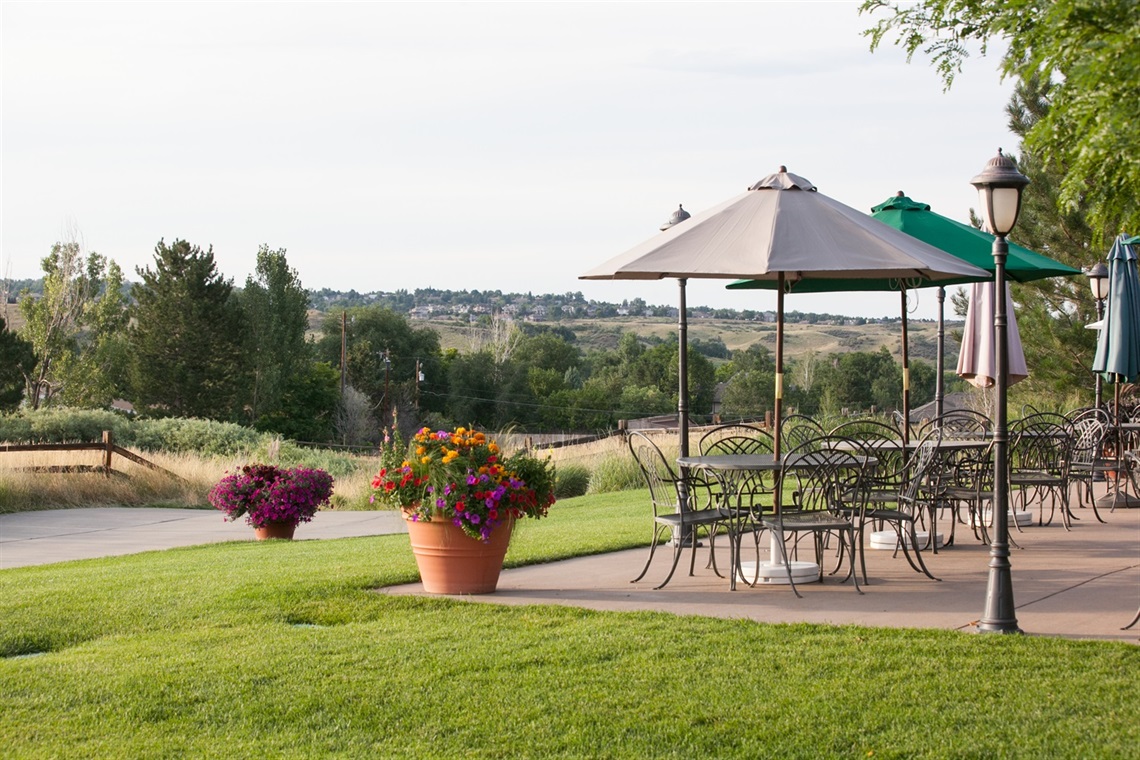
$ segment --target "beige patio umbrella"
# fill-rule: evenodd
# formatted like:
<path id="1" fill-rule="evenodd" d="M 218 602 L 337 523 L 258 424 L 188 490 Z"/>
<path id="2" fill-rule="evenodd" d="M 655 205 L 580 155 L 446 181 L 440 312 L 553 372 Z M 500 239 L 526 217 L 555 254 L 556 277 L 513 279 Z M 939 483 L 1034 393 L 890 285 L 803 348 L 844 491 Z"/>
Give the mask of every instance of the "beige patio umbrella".
<path id="1" fill-rule="evenodd" d="M 810 181 L 781 169 L 757 182 L 743 194 L 681 222 L 645 242 L 581 275 L 581 279 L 679 279 L 683 302 L 679 319 L 681 378 L 686 372 L 684 288 L 688 278 L 769 280 L 777 282 L 777 323 L 774 455 L 780 457 L 783 384 L 783 318 L 785 293 L 801 280 L 880 280 L 894 278 L 901 282 L 986 280 L 989 273 L 818 192 Z M 682 455 L 687 455 L 687 398 L 679 399 Z"/>

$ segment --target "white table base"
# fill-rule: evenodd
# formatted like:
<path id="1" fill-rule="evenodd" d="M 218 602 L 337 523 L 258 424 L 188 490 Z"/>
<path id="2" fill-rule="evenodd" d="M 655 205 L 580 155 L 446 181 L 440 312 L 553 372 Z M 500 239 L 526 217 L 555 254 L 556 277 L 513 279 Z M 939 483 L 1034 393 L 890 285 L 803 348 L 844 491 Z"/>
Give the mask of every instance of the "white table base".
<path id="1" fill-rule="evenodd" d="M 817 563 L 803 561 L 794 561 L 787 564 L 783 563 L 761 562 L 757 572 L 757 562 L 741 562 L 737 578 L 744 583 L 768 584 L 775 585 L 779 584 L 788 585 L 788 576 L 787 567 L 790 566 L 793 580 L 798 584 L 818 581 L 820 569 Z"/>
<path id="2" fill-rule="evenodd" d="M 875 531 L 870 534 L 870 548 L 877 550 L 895 550 L 898 544 L 898 532 L 891 530 L 885 531 Z M 929 544 L 929 531 L 916 531 L 917 542 L 920 550 L 927 548 Z M 944 546 L 944 535 L 940 531 L 936 536 L 936 545 L 939 549 Z M 910 535 L 904 531 L 902 535 L 903 541 L 908 548 L 913 548 Z"/>
<path id="3" fill-rule="evenodd" d="M 1011 510 L 1007 514 L 1007 519 L 1011 521 L 1016 521 L 1016 525 L 1024 527 L 1034 524 L 1034 517 L 1032 511 L 1019 510 L 1015 512 Z M 984 509 L 981 516 L 984 526 L 988 527 L 992 525 L 992 509 Z M 971 517 L 971 527 L 978 527 L 977 516 L 975 515 Z"/>

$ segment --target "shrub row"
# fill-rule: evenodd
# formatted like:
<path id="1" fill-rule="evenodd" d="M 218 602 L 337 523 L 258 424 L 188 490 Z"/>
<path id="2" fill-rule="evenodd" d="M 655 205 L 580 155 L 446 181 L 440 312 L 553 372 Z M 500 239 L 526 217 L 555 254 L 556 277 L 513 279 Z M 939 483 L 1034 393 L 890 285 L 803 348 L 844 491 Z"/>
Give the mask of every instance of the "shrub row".
<path id="1" fill-rule="evenodd" d="M 59 408 L 36 410 L 0 415 L 0 441 L 15 444 L 40 443 L 85 443 L 102 441 L 102 431 L 111 430 L 116 444 L 141 451 L 278 462 L 290 466 L 318 467 L 339 478 L 374 466 L 374 462 L 364 457 L 343 454 L 333 450 L 304 448 L 269 433 L 263 433 L 236 424 L 185 418 L 133 419 L 112 411 Z M 643 487 L 640 474 L 632 458 L 624 456 L 605 456 L 586 465 L 566 462 L 557 466 L 556 497 L 563 498 Z"/>

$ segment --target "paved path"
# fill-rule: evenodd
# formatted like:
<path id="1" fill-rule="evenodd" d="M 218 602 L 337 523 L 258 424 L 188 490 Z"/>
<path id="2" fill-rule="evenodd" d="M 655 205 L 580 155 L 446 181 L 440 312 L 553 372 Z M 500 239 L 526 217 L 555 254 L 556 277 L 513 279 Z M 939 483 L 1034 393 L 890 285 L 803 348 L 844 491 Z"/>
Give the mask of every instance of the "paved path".
<path id="1" fill-rule="evenodd" d="M 254 540 L 253 530 L 242 520 L 227 522 L 218 510 L 203 510 L 152 508 L 91 508 L 39 511 L 0 515 L 0 569 L 106 556 L 129 554 L 143 551 L 226 541 Z M 400 516 L 395 511 L 321 511 L 312 522 L 298 525 L 295 538 L 301 540 L 377 535 L 407 531 Z"/>
<path id="2" fill-rule="evenodd" d="M 902 558 L 893 558 L 890 551 L 868 551 L 870 582 L 862 596 L 830 576 L 821 584 L 802 584 L 800 600 L 786 586 L 728 589 L 728 583 L 703 567 L 706 554 L 701 551 L 695 576 L 689 577 L 682 568 L 665 589 L 654 591 L 667 569 L 669 550 L 662 546 L 646 579 L 637 585 L 627 582 L 640 571 L 648 549 L 639 549 L 504 570 L 496 593 L 468 599 L 480 602 L 511 604 L 559 604 L 603 610 L 651 610 L 772 622 L 807 622 L 969 630 L 984 611 L 990 549 L 974 541 L 970 531 L 959 525 L 957 545 L 926 557 L 932 572 L 943 579 L 938 583 L 912 571 Z M 1017 621 L 1024 632 L 1034 634 L 1140 643 L 1140 629 L 1121 631 L 1140 605 L 1140 509 L 1121 509 L 1106 515 L 1107 525 L 1094 522 L 1090 509 L 1082 509 L 1072 531 L 1065 531 L 1059 523 L 1012 533 L 1023 548 L 1013 548 L 1011 560 Z M 0 515 L 0 569 L 223 541 L 252 540 L 252 531 L 241 521 L 229 524 L 216 511 L 138 508 L 95 508 Z M 395 512 L 331 512 L 297 528 L 297 540 L 377 535 L 404 531 L 401 519 Z M 387 594 L 424 594 L 419 583 L 382 589 Z"/>

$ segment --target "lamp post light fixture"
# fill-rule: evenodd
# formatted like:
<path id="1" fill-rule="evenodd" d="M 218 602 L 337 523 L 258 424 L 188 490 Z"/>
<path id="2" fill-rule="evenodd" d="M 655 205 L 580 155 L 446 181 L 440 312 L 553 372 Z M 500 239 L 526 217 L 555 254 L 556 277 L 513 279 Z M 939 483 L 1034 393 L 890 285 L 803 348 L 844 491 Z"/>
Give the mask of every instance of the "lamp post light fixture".
<path id="1" fill-rule="evenodd" d="M 1098 262 L 1088 273 L 1091 291 L 1095 301 L 1097 321 L 1104 319 L 1104 302 L 1108 295 L 1108 270 L 1104 262 Z M 1100 373 L 1095 373 L 1095 409 L 1100 410 L 1102 406 L 1102 377 Z"/>
<path id="2" fill-rule="evenodd" d="M 1015 614 L 1008 535 L 1009 483 L 1009 447 L 1007 410 L 1009 354 L 1005 267 L 1008 251 L 1006 237 L 1015 225 L 1020 211 L 1022 192 L 1029 181 L 999 149 L 998 153 L 970 183 L 978 189 L 983 218 L 994 237 L 993 245 L 995 298 L 994 334 L 995 340 L 995 421 L 993 439 L 994 480 L 992 506 L 993 522 L 987 590 L 983 616 L 976 625 L 978 632 L 1021 633 Z"/>

